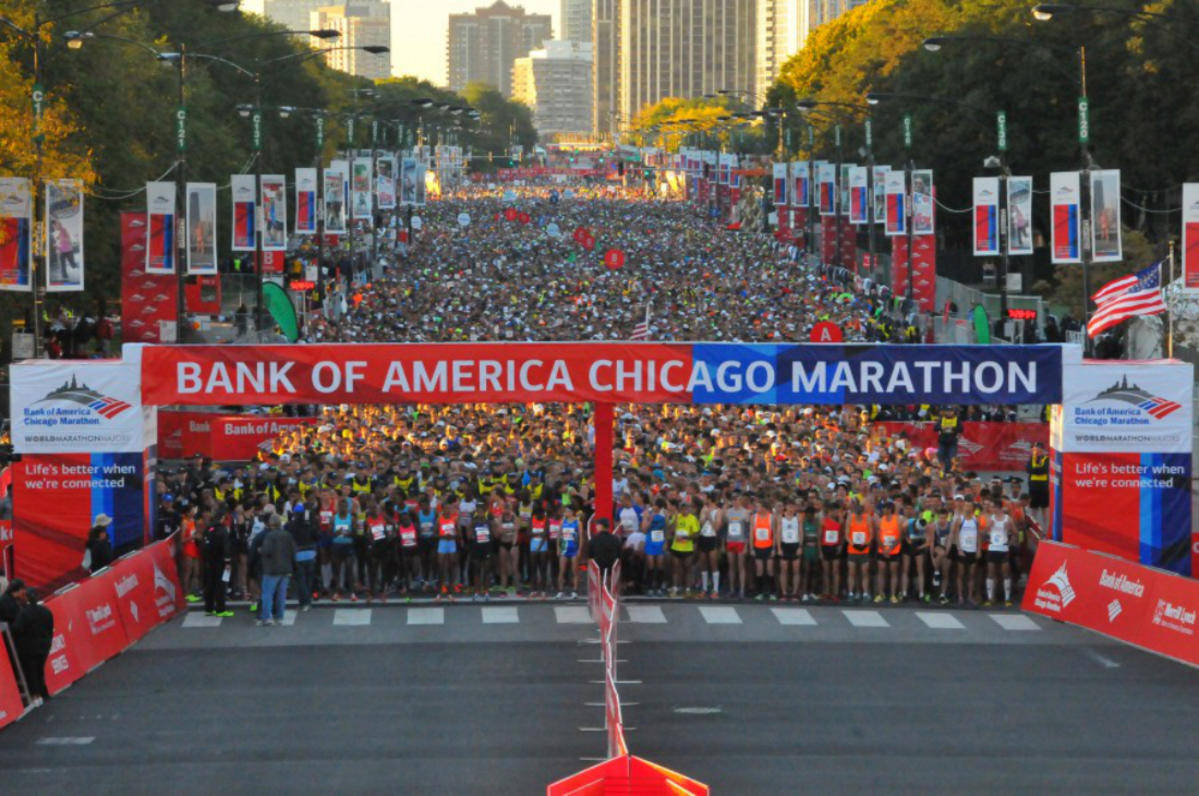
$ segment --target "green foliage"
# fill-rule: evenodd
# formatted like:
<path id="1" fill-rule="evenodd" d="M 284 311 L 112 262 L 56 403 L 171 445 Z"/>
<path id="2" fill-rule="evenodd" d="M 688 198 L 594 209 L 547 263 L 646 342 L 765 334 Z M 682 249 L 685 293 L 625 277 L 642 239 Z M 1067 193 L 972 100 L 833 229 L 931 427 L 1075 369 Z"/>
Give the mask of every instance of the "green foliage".
<path id="1" fill-rule="evenodd" d="M 509 146 L 519 144 L 527 150 L 535 145 L 538 140 L 531 109 L 521 103 L 506 99 L 493 87 L 480 83 L 471 83 L 464 88 L 463 97 L 469 105 L 480 112 L 478 128 L 472 140 L 476 154 L 483 153 L 504 154 Z"/>

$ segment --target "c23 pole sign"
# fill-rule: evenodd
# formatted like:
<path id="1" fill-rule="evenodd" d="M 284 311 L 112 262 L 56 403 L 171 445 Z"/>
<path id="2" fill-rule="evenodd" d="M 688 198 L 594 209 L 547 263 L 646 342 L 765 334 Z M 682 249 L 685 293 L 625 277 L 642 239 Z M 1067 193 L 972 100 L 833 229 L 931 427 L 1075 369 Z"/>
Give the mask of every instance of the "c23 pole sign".
<path id="1" fill-rule="evenodd" d="M 793 404 L 893 403 L 974 404 L 1060 403 L 1063 363 L 1080 361 L 1077 346 L 957 346 L 593 343 L 485 343 L 481 344 L 352 344 L 247 346 L 126 346 L 125 361 L 142 361 L 142 397 L 146 404 L 431 403 L 560 401 Z"/>

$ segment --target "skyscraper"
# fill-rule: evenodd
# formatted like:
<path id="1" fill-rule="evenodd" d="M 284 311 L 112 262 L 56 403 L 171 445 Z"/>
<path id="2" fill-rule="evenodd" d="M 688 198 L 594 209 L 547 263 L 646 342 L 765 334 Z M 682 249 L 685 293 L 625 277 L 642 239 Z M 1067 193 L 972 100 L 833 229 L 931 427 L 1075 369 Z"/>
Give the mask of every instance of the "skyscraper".
<path id="1" fill-rule="evenodd" d="M 617 120 L 620 92 L 619 74 L 620 43 L 619 38 L 619 0 L 593 0 L 591 35 L 593 62 L 592 69 L 593 113 L 592 134 L 597 137 L 613 138 L 619 127 Z"/>
<path id="2" fill-rule="evenodd" d="M 755 97 L 757 64 L 755 52 L 757 21 L 755 0 L 619 0 L 619 113 L 621 126 L 625 128 L 639 111 L 663 98 L 672 96 L 690 98 L 725 90 L 739 94 L 748 104 L 757 104 Z"/>
<path id="3" fill-rule="evenodd" d="M 756 94 L 763 98 L 766 91 L 779 75 L 782 67 L 792 56 L 804 47 L 809 36 L 820 26 L 835 19 L 844 13 L 868 2 L 868 0 L 758 0 L 756 45 L 757 57 Z"/>
<path id="4" fill-rule="evenodd" d="M 332 68 L 369 79 L 383 79 L 390 76 L 390 54 L 370 54 L 357 48 L 368 46 L 391 46 L 390 4 L 376 0 L 359 0 L 359 2 L 322 6 L 310 12 L 308 28 L 313 29 L 335 29 L 342 35 L 330 44 L 330 51 L 323 56 L 327 64 Z"/>
<path id="5" fill-rule="evenodd" d="M 271 21 L 281 25 L 288 30 L 310 30 L 310 13 L 323 6 L 330 5 L 329 0 L 264 0 L 263 7 L 264 15 Z"/>
<path id="6" fill-rule="evenodd" d="M 564 41 L 545 41 L 543 49 L 533 50 L 526 56 L 515 60 L 513 70 L 513 98 L 532 108 L 535 127 L 542 136 L 558 134 L 586 134 L 591 130 L 592 122 L 591 100 L 592 55 L 590 42 Z"/>
<path id="7" fill-rule="evenodd" d="M 560 39 L 571 41 L 590 42 L 592 38 L 591 31 L 594 0 L 561 0 L 560 21 Z"/>
<path id="8" fill-rule="evenodd" d="M 499 0 L 489 7 L 476 9 L 472 14 L 450 14 L 447 45 L 447 69 L 449 88 L 456 92 L 462 91 L 469 82 L 481 82 L 495 87 L 506 97 L 511 97 L 512 66 L 516 58 L 523 57 L 543 42 L 552 38 L 551 17 L 547 14 L 527 14 L 521 6 L 512 7 Z"/>

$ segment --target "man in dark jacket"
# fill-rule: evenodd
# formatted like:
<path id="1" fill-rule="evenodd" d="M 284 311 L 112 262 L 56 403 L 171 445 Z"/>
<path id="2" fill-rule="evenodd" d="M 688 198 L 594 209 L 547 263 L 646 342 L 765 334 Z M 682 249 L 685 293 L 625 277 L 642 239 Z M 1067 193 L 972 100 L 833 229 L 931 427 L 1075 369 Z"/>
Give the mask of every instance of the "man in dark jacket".
<path id="1" fill-rule="evenodd" d="M 620 539 L 610 532 L 610 521 L 605 518 L 597 519 L 595 524 L 596 532 L 589 541 L 587 551 L 589 559 L 594 559 L 602 574 L 606 574 L 620 557 L 621 545 Z"/>
<path id="2" fill-rule="evenodd" d="M 12 625 L 15 621 L 25 603 L 26 587 L 22 579 L 13 579 L 0 597 L 0 621 Z"/>
<path id="3" fill-rule="evenodd" d="M 310 610 L 316 573 L 317 539 L 317 530 L 314 519 L 319 517 L 319 502 L 313 497 L 309 499 L 307 507 L 297 507 L 293 512 L 287 528 L 295 544 L 295 582 L 301 612 Z"/>
<path id="4" fill-rule="evenodd" d="M 32 695 L 45 701 L 50 698 L 45 681 L 44 669 L 52 645 L 54 626 L 54 618 L 52 612 L 40 603 L 36 591 L 29 589 L 25 591 L 26 601 L 15 621 L 12 628 L 13 637 L 21 667 Z"/>
<path id="5" fill-rule="evenodd" d="M 234 616 L 233 612 L 226 610 L 226 592 L 231 563 L 231 547 L 228 533 L 223 523 L 214 519 L 211 514 L 203 513 L 197 526 L 204 528 L 201 541 L 202 554 L 204 558 L 204 597 L 206 614 L 224 617 Z"/>
<path id="6" fill-rule="evenodd" d="M 264 535 L 260 550 L 263 574 L 260 625 L 282 624 L 283 620 L 288 581 L 294 570 L 296 546 L 292 537 L 283 527 L 282 518 L 277 514 L 272 514 L 268 520 L 269 526 Z"/>

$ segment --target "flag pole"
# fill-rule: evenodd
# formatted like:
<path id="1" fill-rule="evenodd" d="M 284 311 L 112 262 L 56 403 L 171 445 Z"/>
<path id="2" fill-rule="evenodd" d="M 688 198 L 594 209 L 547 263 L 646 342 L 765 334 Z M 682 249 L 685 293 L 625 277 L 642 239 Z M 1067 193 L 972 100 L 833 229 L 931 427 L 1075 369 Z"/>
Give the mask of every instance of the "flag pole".
<path id="1" fill-rule="evenodd" d="M 1166 354 L 1167 358 L 1173 358 L 1173 332 L 1174 314 L 1170 308 L 1170 304 L 1167 300 L 1166 305 L 1166 322 L 1165 326 L 1166 342 Z M 1168 285 L 1172 286 L 1174 280 L 1175 260 L 1174 240 L 1170 240 L 1169 245 L 1169 280 Z"/>

